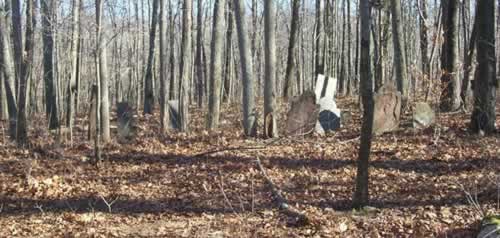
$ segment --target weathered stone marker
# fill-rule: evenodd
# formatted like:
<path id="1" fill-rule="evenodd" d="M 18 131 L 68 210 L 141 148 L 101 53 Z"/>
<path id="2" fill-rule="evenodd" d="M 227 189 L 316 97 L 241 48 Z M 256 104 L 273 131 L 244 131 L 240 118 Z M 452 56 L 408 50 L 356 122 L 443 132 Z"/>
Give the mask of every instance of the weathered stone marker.
<path id="1" fill-rule="evenodd" d="M 337 107 L 335 100 L 336 89 L 337 85 L 337 79 L 329 77 L 325 82 L 325 76 L 319 74 L 316 83 L 315 93 L 316 95 L 316 101 L 319 105 L 319 115 L 318 120 L 315 126 L 315 131 L 319 134 L 323 134 L 326 132 L 338 130 L 341 126 L 340 119 L 341 112 Z"/>
<path id="2" fill-rule="evenodd" d="M 180 124 L 179 105 L 179 101 L 177 100 L 172 100 L 168 101 L 169 116 L 170 122 L 170 128 L 174 129 L 178 129 L 180 128 Z"/>
<path id="3" fill-rule="evenodd" d="M 291 108 L 287 114 L 286 129 L 286 134 L 291 136 L 296 135 L 302 135 L 306 133 L 312 132 L 318 119 L 319 107 L 316 103 L 316 98 L 315 93 L 310 91 L 306 91 L 300 96 L 293 99 L 291 103 Z"/>
<path id="4" fill-rule="evenodd" d="M 123 142 L 124 142 L 133 138 L 135 134 L 135 129 L 134 125 L 135 123 L 134 118 L 134 114 L 135 110 L 126 102 L 121 102 L 117 104 L 117 115 L 118 131 L 117 129 L 118 135 L 118 141 Z"/>
<path id="5" fill-rule="evenodd" d="M 393 85 L 389 84 L 381 87 L 374 97 L 374 116 L 373 129 L 372 134 L 378 135 L 395 130 L 399 126 L 400 120 L 402 98 L 401 95 Z"/>
<path id="6" fill-rule="evenodd" d="M 435 121 L 435 113 L 429 104 L 428 104 L 424 102 L 421 102 L 417 103 L 413 113 L 413 127 L 419 129 L 424 129 L 432 125 Z"/>

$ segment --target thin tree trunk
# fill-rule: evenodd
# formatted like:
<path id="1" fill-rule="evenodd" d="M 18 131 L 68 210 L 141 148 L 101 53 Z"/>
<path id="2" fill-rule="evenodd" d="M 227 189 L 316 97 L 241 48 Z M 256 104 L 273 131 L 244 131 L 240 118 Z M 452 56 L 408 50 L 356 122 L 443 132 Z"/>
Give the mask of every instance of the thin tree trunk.
<path id="1" fill-rule="evenodd" d="M 293 90 L 295 87 L 295 78 L 293 74 L 295 71 L 296 66 L 295 57 L 295 47 L 297 39 L 298 27 L 299 20 L 300 4 L 300 0 L 292 0 L 292 15 L 290 33 L 287 62 L 284 85 L 283 93 L 283 97 L 286 99 L 293 94 Z"/>
<path id="2" fill-rule="evenodd" d="M 363 105 L 363 118 L 361 138 L 357 166 L 356 186 L 353 198 L 353 207 L 360 208 L 368 205 L 369 199 L 369 160 L 372 138 L 373 116 L 373 109 L 374 105 L 372 88 L 373 84 L 371 74 L 370 43 L 370 30 L 371 26 L 370 5 L 369 0 L 360 0 L 361 33 L 360 78 L 360 82 Z"/>
<path id="3" fill-rule="evenodd" d="M 420 40 L 421 62 L 421 69 L 423 77 L 422 78 L 424 82 L 428 82 L 430 79 L 430 62 L 428 52 L 428 39 L 427 18 L 428 20 L 427 7 L 426 0 L 419 0 L 420 2 L 419 6 L 420 12 L 421 14 L 419 18 L 420 32 Z"/>
<path id="4" fill-rule="evenodd" d="M 265 29 L 265 75 L 264 98 L 264 131 L 265 137 L 272 138 L 278 136 L 277 125 L 277 113 L 275 113 L 276 107 L 275 91 L 276 71 L 276 27 L 275 29 L 276 21 L 275 17 L 276 13 L 275 6 L 276 5 L 275 0 L 267 0 L 264 4 L 264 15 L 265 21 L 264 25 Z M 298 16 L 299 9 L 293 11 L 297 18 Z M 294 4 L 298 4 L 298 0 L 294 0 Z M 291 57 L 295 58 L 293 52 Z M 292 46 L 292 53 L 295 47 Z M 292 35 L 296 35 L 296 30 Z M 295 41 L 296 36 L 292 40 Z M 299 7 L 295 6 L 293 7 L 297 8 Z M 293 62 L 296 59 L 292 59 Z"/>
<path id="5" fill-rule="evenodd" d="M 199 108 L 203 107 L 204 87 L 204 75 L 203 52 L 203 7 L 202 0 L 197 0 L 197 23 L 196 42 L 195 71 L 197 79 L 196 80 L 197 96 L 196 94 L 197 99 L 197 103 Z"/>
<path id="6" fill-rule="evenodd" d="M 189 104 L 189 84 L 191 81 L 191 64 L 192 44 L 191 40 L 192 16 L 192 0 L 184 0 L 183 3 L 184 3 L 182 13 L 182 35 L 181 58 L 180 77 L 181 77 L 179 86 L 179 103 L 180 125 L 180 130 L 183 132 L 188 132 L 189 118 L 188 108 Z"/>
<path id="7" fill-rule="evenodd" d="M 158 15 L 158 4 L 159 0 L 154 0 L 153 3 L 152 15 L 150 32 L 149 43 L 149 53 L 147 66 L 145 78 L 144 97 L 144 114 L 152 114 L 154 107 L 154 99 L 153 76 L 153 71 L 155 51 L 155 46 L 156 30 Z"/>
<path id="8" fill-rule="evenodd" d="M 404 108 L 408 100 L 409 94 L 408 76 L 406 70 L 407 70 L 405 49 L 403 43 L 403 29 L 401 17 L 401 0 L 391 0 L 392 29 L 394 53 L 394 63 L 395 69 L 396 83 L 398 90 L 402 95 L 402 104 Z"/>
<path id="9" fill-rule="evenodd" d="M 71 51 L 71 65 L 72 69 L 70 78 L 70 82 L 68 85 L 67 112 L 67 118 L 66 122 L 70 132 L 70 138 L 72 141 L 73 135 L 72 131 L 73 125 L 75 108 L 74 99 L 77 95 L 77 85 L 76 80 L 77 82 L 78 66 L 78 59 L 79 25 L 80 25 L 79 20 L 79 15 L 80 0 L 73 0 L 72 13 L 73 20 L 72 21 L 72 28 Z"/>
<path id="10" fill-rule="evenodd" d="M 441 84 L 444 89 L 441 95 L 440 102 L 440 107 L 441 111 L 446 112 L 454 111 L 459 109 L 461 104 L 460 101 L 460 81 L 458 75 L 458 12 L 458 0 L 443 0 L 443 11 L 444 40 L 441 61 L 442 74 L 441 79 Z"/>
<path id="11" fill-rule="evenodd" d="M 230 102 L 231 96 L 231 84 L 233 68 L 233 44 L 232 36 L 233 38 L 234 21 L 232 5 L 232 0 L 227 1 L 226 19 L 227 23 L 226 44 L 225 53 L 226 55 L 225 60 L 224 83 L 224 87 L 223 102 Z"/>
<path id="12" fill-rule="evenodd" d="M 167 102 L 169 98 L 168 92 L 167 69 L 167 44 L 166 39 L 167 35 L 167 31 L 166 27 L 167 23 L 165 0 L 160 0 L 160 16 L 159 20 L 160 34 L 160 91 L 160 117 L 161 129 L 163 133 L 168 129 L 169 125 L 169 115 L 168 106 Z"/>
<path id="13" fill-rule="evenodd" d="M 243 86 L 243 120 L 244 132 L 246 136 L 256 136 L 257 132 L 254 97 L 254 86 L 255 88 L 254 79 L 253 64 L 251 59 L 250 44 L 248 36 L 245 12 L 244 0 L 234 0 L 234 12 L 235 12 L 239 46 L 241 70 Z"/>
<path id="14" fill-rule="evenodd" d="M 319 74 L 324 74 L 324 60 L 322 52 L 324 34 L 323 29 L 322 4 L 322 0 L 316 0 L 316 26 L 314 39 L 315 39 L 315 73 L 314 80 L 316 80 L 316 76 Z"/>
<path id="15" fill-rule="evenodd" d="M 463 104 L 465 108 L 469 108 L 472 103 L 472 95 L 473 97 L 472 87 L 471 83 L 473 79 L 471 79 L 474 74 L 475 68 L 473 62 L 473 57 L 475 53 L 477 38 L 477 34 L 478 28 L 477 30 L 478 16 L 477 14 L 478 12 L 476 8 L 476 15 L 473 22 L 473 26 L 468 43 L 468 45 L 464 44 L 464 73 L 462 81 L 461 92 L 461 99 Z M 465 8 L 464 11 L 465 13 Z"/>
<path id="16" fill-rule="evenodd" d="M 23 50 L 22 23 L 21 4 L 20 0 L 11 0 L 11 8 L 12 13 L 11 16 L 12 32 L 14 59 L 15 91 L 15 95 L 18 95 L 19 85 L 20 80 L 21 76 L 21 70 L 23 62 Z"/>
<path id="17" fill-rule="evenodd" d="M 108 84 L 108 78 L 107 61 L 105 40 L 103 30 L 102 23 L 102 0 L 97 0 L 96 5 L 98 2 L 101 6 L 98 5 L 100 13 L 98 24 L 98 48 L 97 48 L 99 67 L 98 66 L 99 80 L 99 90 L 98 96 L 100 103 L 99 109 L 100 115 L 100 120 L 98 120 L 100 129 L 101 134 L 103 142 L 108 142 L 111 140 L 110 133 L 109 93 Z"/>
<path id="18" fill-rule="evenodd" d="M 0 72 L 3 76 L 3 83 L 5 91 L 7 102 L 7 106 L 9 117 L 9 134 L 12 139 L 16 138 L 17 107 L 17 103 L 15 91 L 15 79 L 14 66 L 12 62 L 12 58 L 10 52 L 10 45 L 8 32 L 7 17 L 3 17 L 6 11 L 6 6 L 0 6 L 0 61 Z"/>
<path id="19" fill-rule="evenodd" d="M 26 58 L 22 61 L 21 68 L 21 75 L 19 83 L 19 93 L 17 126 L 16 141 L 19 146 L 25 146 L 29 144 L 28 137 L 28 128 L 27 115 L 26 110 L 28 102 L 27 98 L 28 92 L 28 80 L 31 73 L 34 56 L 34 35 L 35 19 L 36 15 L 35 12 L 35 8 L 33 5 L 33 0 L 27 0 L 25 8 L 26 10 L 26 39 L 24 51 L 26 52 Z M 14 25 L 20 26 L 20 23 L 14 23 Z"/>
<path id="20" fill-rule="evenodd" d="M 222 71 L 223 49 L 224 27 L 225 29 L 224 14 L 225 0 L 216 0 L 215 2 L 213 18 L 213 24 L 211 48 L 210 71 L 210 82 L 209 105 L 208 118 L 207 125 L 208 129 L 215 129 L 218 127 L 220 114 L 220 106 Z"/>

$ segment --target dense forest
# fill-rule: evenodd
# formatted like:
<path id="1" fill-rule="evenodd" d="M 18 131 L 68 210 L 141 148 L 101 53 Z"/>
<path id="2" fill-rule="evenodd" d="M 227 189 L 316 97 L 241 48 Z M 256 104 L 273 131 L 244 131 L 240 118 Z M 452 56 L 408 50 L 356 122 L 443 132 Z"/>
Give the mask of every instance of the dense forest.
<path id="1" fill-rule="evenodd" d="M 279 0 L 0 0 L 0 228 L 1 237 L 310 237 L 500 237 L 500 135 L 499 131 L 500 35 L 500 0 Z"/>

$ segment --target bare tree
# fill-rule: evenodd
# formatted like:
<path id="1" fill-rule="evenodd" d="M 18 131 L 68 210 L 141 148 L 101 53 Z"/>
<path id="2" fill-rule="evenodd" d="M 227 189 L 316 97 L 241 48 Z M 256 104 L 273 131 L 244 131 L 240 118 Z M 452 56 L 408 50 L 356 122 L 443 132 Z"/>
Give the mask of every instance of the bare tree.
<path id="1" fill-rule="evenodd" d="M 284 83 L 283 96 L 285 99 L 292 95 L 293 91 L 295 87 L 295 78 L 293 74 L 296 69 L 295 52 L 298 30 L 299 19 L 300 5 L 300 0 L 292 0 L 292 17 L 291 21 L 289 42 L 288 49 L 287 65 L 286 67 Z"/>
<path id="2" fill-rule="evenodd" d="M 72 23 L 71 56 L 71 72 L 70 81 L 68 85 L 67 112 L 67 126 L 70 131 L 70 137 L 72 140 L 72 132 L 73 124 L 75 113 L 75 102 L 74 100 L 77 96 L 77 91 L 78 57 L 78 50 L 80 25 L 79 20 L 80 12 L 79 14 L 80 0 L 72 0 Z"/>
<path id="3" fill-rule="evenodd" d="M 441 84 L 444 89 L 440 99 L 440 109 L 445 112 L 454 111 L 459 109 L 461 105 L 460 100 L 460 81 L 457 68 L 458 68 L 458 0 L 443 0 L 442 4 L 443 14 L 442 12 L 444 31 L 444 40 L 442 48 L 441 63 L 442 76 L 441 77 Z"/>
<path id="4" fill-rule="evenodd" d="M 408 77 L 406 70 L 407 70 L 405 48 L 403 42 L 403 29 L 401 17 L 401 0 L 391 0 L 392 29 L 394 53 L 394 63 L 395 69 L 396 83 L 398 90 L 402 95 L 403 107 L 405 107 L 407 101 L 409 96 Z"/>
<path id="5" fill-rule="evenodd" d="M 191 54 L 192 44 L 191 39 L 192 17 L 192 0 L 184 0 L 183 3 L 184 3 L 182 13 L 182 36 L 181 55 L 181 59 L 180 76 L 181 78 L 179 86 L 179 102 L 180 124 L 180 130 L 184 132 L 188 132 L 189 118 L 188 109 L 189 103 L 189 99 L 188 95 L 189 85 L 191 81 Z"/>
<path id="6" fill-rule="evenodd" d="M 204 47 L 203 40 L 204 40 L 203 35 L 203 5 L 202 0 L 197 0 L 197 15 L 196 38 L 196 44 L 195 63 L 194 61 L 195 67 L 196 77 L 197 99 L 198 107 L 203 107 L 204 89 L 204 84 L 205 78 L 204 76 L 205 66 L 203 62 L 203 51 Z"/>
<path id="7" fill-rule="evenodd" d="M 249 40 L 247 28 L 247 24 L 245 14 L 245 6 L 243 0 L 234 0 L 233 4 L 236 20 L 240 58 L 240 62 L 243 85 L 243 118 L 244 132 L 246 136 L 256 136 L 257 132 L 257 125 L 255 112 L 254 93 L 254 86 L 255 88 L 253 66 L 251 57 Z"/>
<path id="8" fill-rule="evenodd" d="M 152 114 L 154 107 L 154 100 L 153 77 L 153 70 L 155 51 L 155 46 L 156 30 L 158 15 L 158 8 L 159 0 L 153 0 L 153 4 L 150 33 L 149 42 L 149 53 L 147 66 L 145 78 L 144 97 L 144 114 Z"/>
<path id="9" fill-rule="evenodd" d="M 470 126 L 473 132 L 490 134 L 495 132 L 495 126 L 496 116 L 495 112 L 496 100 L 496 90 L 499 86 L 496 77 L 495 38 L 495 18 L 494 7 L 495 5 L 494 0 L 482 0 L 477 3 L 478 36 L 477 47 L 478 74 L 474 87 L 474 109 L 471 118 L 471 122 Z"/>
<path id="10" fill-rule="evenodd" d="M 220 112 L 221 85 L 222 77 L 222 68 L 224 28 L 225 23 L 224 20 L 224 14 L 225 0 L 216 0 L 214 8 L 211 49 L 210 70 L 210 91 L 209 95 L 208 116 L 207 127 L 210 129 L 214 129 L 218 127 Z"/>
<path id="11" fill-rule="evenodd" d="M 160 0 L 160 16 L 159 20 L 160 34 L 160 71 L 159 75 L 160 79 L 160 120 L 162 132 L 164 132 L 168 129 L 169 121 L 169 117 L 168 106 L 167 102 L 169 98 L 168 92 L 167 69 L 167 44 L 166 39 L 167 35 L 167 31 L 166 27 L 167 23 L 166 14 L 167 16 L 165 0 Z"/>
<path id="12" fill-rule="evenodd" d="M 276 70 L 275 65 L 276 67 L 276 22 L 275 18 L 276 14 L 275 9 L 275 0 L 268 0 L 264 2 L 265 34 L 265 75 L 264 98 L 264 136 L 270 138 L 278 136 L 276 115 L 275 111 L 276 105 L 275 92 Z M 298 16 L 298 9 L 297 14 Z"/>
<path id="13" fill-rule="evenodd" d="M 369 175 L 368 171 L 370 151 L 371 149 L 374 106 L 373 95 L 373 82 L 371 74 L 370 43 L 371 18 L 370 11 L 370 0 L 360 0 L 359 10 L 360 8 L 361 26 L 360 70 L 360 83 L 363 108 L 363 118 L 361 140 L 357 164 L 357 171 L 355 192 L 353 198 L 353 206 L 358 208 L 366 206 L 369 201 L 369 191 L 368 187 L 369 183 Z"/>

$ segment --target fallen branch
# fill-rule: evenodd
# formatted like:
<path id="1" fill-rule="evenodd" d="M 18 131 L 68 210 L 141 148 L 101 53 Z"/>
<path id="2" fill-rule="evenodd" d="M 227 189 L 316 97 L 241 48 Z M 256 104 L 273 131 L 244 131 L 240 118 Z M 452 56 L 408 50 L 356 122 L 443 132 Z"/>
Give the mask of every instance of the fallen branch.
<path id="1" fill-rule="evenodd" d="M 295 209 L 289 205 L 287 201 L 283 196 L 280 189 L 274 184 L 268 175 L 264 167 L 263 166 L 259 157 L 257 157 L 256 160 L 258 166 L 267 184 L 271 189 L 272 195 L 273 193 L 274 200 L 277 204 L 280 212 L 293 219 L 294 220 L 294 224 L 298 226 L 302 226 L 310 224 L 310 219 L 306 215 Z"/>

